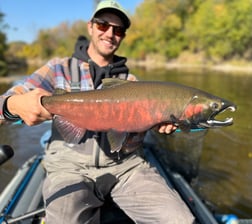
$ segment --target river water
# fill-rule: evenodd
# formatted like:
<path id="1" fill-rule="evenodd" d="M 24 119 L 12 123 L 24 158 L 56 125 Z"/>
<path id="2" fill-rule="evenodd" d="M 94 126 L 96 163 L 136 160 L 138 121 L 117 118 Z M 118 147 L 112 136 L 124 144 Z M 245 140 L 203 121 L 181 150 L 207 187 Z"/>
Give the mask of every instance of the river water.
<path id="1" fill-rule="evenodd" d="M 193 71 L 169 70 L 161 70 L 149 71 L 141 69 L 135 69 L 134 71 L 140 79 L 149 80 L 172 81 L 195 87 L 206 91 L 234 102 L 238 108 L 235 113 L 228 114 L 234 118 L 234 123 L 232 126 L 216 129 L 212 129 L 208 131 L 204 138 L 199 165 L 199 174 L 194 189 L 203 199 L 207 201 L 220 213 L 232 213 L 236 214 L 241 218 L 252 218 L 252 193 L 251 189 L 252 183 L 252 122 L 251 118 L 252 112 L 252 75 L 245 75 L 233 73 L 225 73 L 201 70 Z M 5 164 L 0 167 L 0 192 L 4 188 L 16 171 L 23 163 L 27 159 L 34 154 L 41 153 L 42 149 L 39 144 L 40 135 L 48 129 L 48 124 L 42 124 L 34 127 L 28 127 L 24 125 L 16 125 L 0 126 L 0 144 L 9 144 L 15 149 L 15 156 Z M 0 95 L 8 86 L 0 84 Z"/>

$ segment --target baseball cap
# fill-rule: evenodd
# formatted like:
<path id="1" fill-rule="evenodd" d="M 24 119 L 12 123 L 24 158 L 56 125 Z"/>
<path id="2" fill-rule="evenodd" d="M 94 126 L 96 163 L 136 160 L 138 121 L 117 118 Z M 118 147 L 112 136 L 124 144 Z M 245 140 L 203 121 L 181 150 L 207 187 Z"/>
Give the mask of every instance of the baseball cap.
<path id="1" fill-rule="evenodd" d="M 113 0 L 104 0 L 100 1 L 92 17 L 93 18 L 99 14 L 103 12 L 110 12 L 114 13 L 121 18 L 124 25 L 126 29 L 129 28 L 131 23 L 129 18 L 126 12 L 123 8 L 117 1 Z"/>

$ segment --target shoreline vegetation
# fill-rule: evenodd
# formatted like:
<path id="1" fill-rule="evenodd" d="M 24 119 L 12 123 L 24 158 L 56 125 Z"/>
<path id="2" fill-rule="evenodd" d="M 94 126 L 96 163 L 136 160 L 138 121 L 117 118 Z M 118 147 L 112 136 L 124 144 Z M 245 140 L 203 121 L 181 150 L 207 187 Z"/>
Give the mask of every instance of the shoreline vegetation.
<path id="1" fill-rule="evenodd" d="M 174 70 L 174 69 L 187 72 L 200 72 L 206 70 L 218 71 L 224 73 L 224 74 L 229 73 L 229 74 L 246 75 L 252 75 L 252 63 L 246 63 L 243 65 L 235 65 L 228 63 L 221 63 L 213 65 L 214 64 L 192 63 L 182 62 L 175 60 L 171 62 L 165 62 L 161 60 L 157 60 L 151 59 L 142 60 L 128 59 L 127 64 L 130 68 L 130 69 L 139 68 L 145 69 L 148 70 L 163 69 L 168 70 Z M 6 83 L 6 84 L 14 82 L 21 79 L 23 76 L 23 74 L 17 75 L 19 74 L 15 74 L 13 75 L 9 75 L 5 77 L 0 77 L 0 83 Z M 47 62 L 40 63 L 35 63 L 33 62 L 28 64 L 33 68 L 35 68 L 31 72 L 35 71 L 36 67 L 38 67 L 37 68 Z"/>
<path id="2" fill-rule="evenodd" d="M 227 63 L 222 63 L 214 65 L 212 64 L 185 63 L 176 61 L 170 62 L 159 62 L 155 60 L 133 60 L 129 59 L 127 65 L 128 63 L 129 67 L 137 68 L 137 67 L 146 69 L 147 70 L 164 69 L 171 70 L 175 69 L 183 71 L 188 71 L 188 72 L 192 71 L 196 71 L 209 70 L 218 71 L 226 73 L 243 74 L 251 74 L 252 76 L 252 64 L 247 63 L 243 65 L 235 65 Z"/>
<path id="3" fill-rule="evenodd" d="M 126 37 L 118 50 L 118 55 L 127 56 L 129 59 L 127 63 L 129 67 L 134 69 L 140 68 L 144 70 L 163 69 L 178 69 L 186 74 L 186 72 L 200 72 L 208 70 L 220 71 L 226 74 L 252 74 L 252 47 L 251 43 L 252 37 L 251 30 L 252 12 L 252 7 L 251 0 L 229 1 L 214 1 L 210 0 L 200 1 L 195 0 L 189 1 L 161 1 L 143 0 L 142 2 L 130 16 L 132 22 L 131 31 L 127 33 Z M 76 45 L 89 38 L 89 34 L 87 28 L 87 21 L 81 20 L 76 20 L 71 23 L 68 21 L 64 21 L 52 28 L 38 30 L 36 39 L 31 43 L 27 43 L 23 41 L 17 41 L 8 43 L 4 37 L 0 44 L 4 46 L 2 50 L 0 48 L 0 55 L 5 59 L 4 64 L 4 68 L 8 67 L 11 75 L 13 75 L 12 70 L 19 71 L 22 65 L 29 69 L 22 74 L 31 74 L 35 69 L 44 64 L 44 59 L 49 59 L 57 56 L 62 57 L 67 55 L 71 56 Z M 2 76 L 6 75 L 6 70 L 1 69 Z M 0 32 L 5 37 L 5 32 Z M 0 13 L 0 25 L 2 18 Z"/>

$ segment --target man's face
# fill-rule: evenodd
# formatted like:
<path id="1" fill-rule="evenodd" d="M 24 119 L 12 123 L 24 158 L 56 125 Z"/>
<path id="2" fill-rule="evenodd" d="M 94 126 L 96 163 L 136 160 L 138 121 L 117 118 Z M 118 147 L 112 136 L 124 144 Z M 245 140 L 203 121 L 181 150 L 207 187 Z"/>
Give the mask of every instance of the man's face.
<path id="1" fill-rule="evenodd" d="M 94 52 L 100 55 L 105 58 L 108 58 L 114 55 L 114 53 L 119 47 L 121 42 L 125 36 L 125 30 L 122 22 L 120 18 L 114 14 L 110 13 L 104 13 L 102 14 L 101 14 L 92 21 L 88 23 L 88 28 L 89 34 L 91 37 L 91 47 L 93 47 Z M 92 58 L 92 55 L 89 56 Z"/>

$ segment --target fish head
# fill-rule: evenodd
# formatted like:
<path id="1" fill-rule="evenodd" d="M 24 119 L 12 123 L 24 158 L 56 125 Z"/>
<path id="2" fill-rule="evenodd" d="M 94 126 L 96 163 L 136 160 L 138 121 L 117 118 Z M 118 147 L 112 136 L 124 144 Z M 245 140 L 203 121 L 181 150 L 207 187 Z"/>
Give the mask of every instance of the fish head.
<path id="1" fill-rule="evenodd" d="M 186 107 L 183 113 L 184 120 L 185 120 L 190 124 L 191 128 L 210 128 L 228 126 L 233 124 L 233 118 L 226 117 L 223 119 L 217 119 L 216 116 L 228 110 L 232 111 L 233 113 L 236 109 L 236 105 L 230 101 L 221 98 L 208 94 L 204 94 L 203 96 L 199 95 L 194 95 L 194 96 Z"/>

